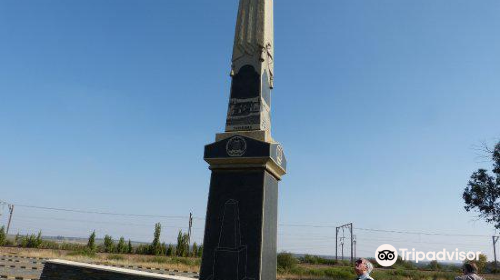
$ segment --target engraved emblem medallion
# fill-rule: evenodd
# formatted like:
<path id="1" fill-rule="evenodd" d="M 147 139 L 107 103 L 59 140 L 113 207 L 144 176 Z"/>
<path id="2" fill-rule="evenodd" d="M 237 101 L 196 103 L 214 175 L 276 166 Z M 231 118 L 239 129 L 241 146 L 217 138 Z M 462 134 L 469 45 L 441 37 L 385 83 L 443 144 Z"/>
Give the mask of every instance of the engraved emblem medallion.
<path id="1" fill-rule="evenodd" d="M 234 157 L 239 157 L 245 154 L 247 148 L 247 144 L 244 138 L 243 138 L 239 136 L 234 136 L 227 142 L 226 147 L 226 151 L 229 156 Z"/>

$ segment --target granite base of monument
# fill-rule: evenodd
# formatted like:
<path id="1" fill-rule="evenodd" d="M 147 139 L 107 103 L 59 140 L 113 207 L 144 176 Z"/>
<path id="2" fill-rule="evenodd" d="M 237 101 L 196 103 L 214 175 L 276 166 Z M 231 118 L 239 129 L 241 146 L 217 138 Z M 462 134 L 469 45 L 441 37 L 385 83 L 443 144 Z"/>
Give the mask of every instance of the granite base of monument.
<path id="1" fill-rule="evenodd" d="M 154 280 L 159 279 L 182 280 L 194 280 L 196 279 L 187 277 L 168 275 L 163 275 L 127 269 L 81 263 L 55 259 L 57 260 L 48 260 L 45 264 L 40 280 Z"/>
<path id="2" fill-rule="evenodd" d="M 237 135 L 232 137 L 223 139 L 205 147 L 205 160 L 210 163 L 211 177 L 204 237 L 204 248 L 200 276 L 200 280 L 276 280 L 276 275 L 277 211 L 278 195 L 278 182 L 281 175 L 285 172 L 287 162 L 278 143 L 270 143 L 261 141 L 241 135 Z"/>

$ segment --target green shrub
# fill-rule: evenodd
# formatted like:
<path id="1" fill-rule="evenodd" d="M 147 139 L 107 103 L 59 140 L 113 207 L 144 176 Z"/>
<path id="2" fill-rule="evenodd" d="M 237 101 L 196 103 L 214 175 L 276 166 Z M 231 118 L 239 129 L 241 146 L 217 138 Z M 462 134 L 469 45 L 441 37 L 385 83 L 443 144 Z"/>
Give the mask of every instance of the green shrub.
<path id="1" fill-rule="evenodd" d="M 61 247 L 59 243 L 53 241 L 43 240 L 40 246 L 40 248 L 44 249 L 48 249 L 57 250 Z"/>
<path id="2" fill-rule="evenodd" d="M 394 280 L 404 280 L 408 279 L 417 280 L 428 280 L 432 279 L 437 280 L 437 279 L 442 280 L 454 280 L 457 274 L 452 272 L 431 272 L 414 270 L 394 269 L 387 269 L 383 270 L 377 270 L 373 272 L 371 276 L 375 279 Z"/>
<path id="3" fill-rule="evenodd" d="M 190 266 L 198 266 L 201 264 L 201 260 L 198 258 L 193 258 L 175 257 L 159 256 L 156 256 L 152 257 L 147 257 L 137 258 L 136 260 L 137 262 L 141 262 L 152 263 L 150 262 L 161 264 L 182 264 Z"/>
<path id="4" fill-rule="evenodd" d="M 114 252 L 114 243 L 112 237 L 109 235 L 105 235 L 104 242 L 104 250 L 106 253 L 110 253 Z"/>
<path id="5" fill-rule="evenodd" d="M 133 252 L 133 248 L 130 238 L 128 241 L 128 245 L 127 252 L 128 254 L 132 254 Z"/>
<path id="6" fill-rule="evenodd" d="M 277 266 L 279 271 L 289 271 L 291 270 L 297 265 L 298 261 L 291 253 L 286 252 L 282 252 L 277 255 Z"/>
<path id="7" fill-rule="evenodd" d="M 198 246 L 196 242 L 194 242 L 191 249 L 191 253 L 190 256 L 192 257 L 196 257 L 198 254 Z"/>
<path id="8" fill-rule="evenodd" d="M 13 240 L 6 239 L 3 245 L 4 246 L 15 246 L 16 244 L 15 245 Z"/>
<path id="9" fill-rule="evenodd" d="M 95 243 L 96 234 L 94 230 L 91 235 L 89 237 L 88 241 L 87 246 L 90 251 L 95 251 L 96 248 Z"/>
<path id="10" fill-rule="evenodd" d="M 126 253 L 127 251 L 127 246 L 126 246 L 124 237 L 120 237 L 120 238 L 116 247 L 116 252 L 119 253 Z"/>
<path id="11" fill-rule="evenodd" d="M 41 231 L 37 234 L 39 235 L 33 235 L 35 234 L 28 235 L 28 234 L 21 239 L 20 243 L 20 247 L 27 248 L 38 248 L 41 246 L 42 242 L 41 235 Z"/>
<path id="12" fill-rule="evenodd" d="M 18 232 L 15 237 L 14 242 L 17 247 L 19 245 L 21 241 L 21 237 L 19 233 L 20 232 Z"/>
<path id="13" fill-rule="evenodd" d="M 87 248 L 84 249 L 70 252 L 66 255 L 71 256 L 82 256 L 91 258 L 95 258 L 96 257 L 96 253 L 95 252 L 90 250 Z"/>
<path id="14" fill-rule="evenodd" d="M 171 244 L 170 243 L 167 247 L 166 254 L 168 256 L 173 256 L 175 252 L 175 249 L 173 245 Z"/>
<path id="15" fill-rule="evenodd" d="M 183 235 L 182 230 L 179 230 L 177 239 L 176 254 L 176 255 L 180 257 L 184 257 L 188 256 L 189 252 L 189 246 L 188 241 L 189 237 L 188 234 L 184 234 Z"/>
<path id="16" fill-rule="evenodd" d="M 160 223 L 156 223 L 155 226 L 153 243 L 152 241 L 150 249 L 150 254 L 155 255 L 163 255 L 162 248 L 160 241 L 161 229 L 161 225 Z"/>
<path id="17" fill-rule="evenodd" d="M 5 231 L 5 227 L 3 225 L 0 229 L 0 246 L 4 246 L 7 238 Z"/>
<path id="18" fill-rule="evenodd" d="M 107 256 L 107 259 L 110 260 L 119 260 L 117 261 L 125 260 L 125 257 L 121 255 L 115 254 L 111 254 Z"/>
<path id="19" fill-rule="evenodd" d="M 302 263 L 315 264 L 330 265 L 334 265 L 338 263 L 337 261 L 333 259 L 329 259 L 318 256 L 308 255 L 303 256 L 305 257 L 300 258 L 300 260 Z"/>
<path id="20" fill-rule="evenodd" d="M 203 244 L 200 244 L 198 248 L 198 253 L 197 257 L 200 257 L 201 258 L 203 254 Z"/>
<path id="21" fill-rule="evenodd" d="M 327 277 L 335 279 L 354 279 L 357 277 L 356 276 L 353 269 L 330 268 L 329 268 L 324 270 L 324 272 Z"/>
<path id="22" fill-rule="evenodd" d="M 152 246 L 148 245 L 142 244 L 138 246 L 135 249 L 135 254 L 145 255 L 150 254 L 150 247 Z"/>
<path id="23" fill-rule="evenodd" d="M 74 251 L 86 250 L 90 250 L 86 245 L 77 243 L 60 243 L 59 248 L 59 249 L 63 250 Z"/>
<path id="24" fill-rule="evenodd" d="M 432 270 L 438 271 L 436 270 L 441 270 L 442 267 L 441 266 L 437 261 L 438 260 L 432 260 L 428 265 L 427 267 Z"/>
<path id="25" fill-rule="evenodd" d="M 295 266 L 295 267 L 287 271 L 280 271 L 283 272 L 290 273 L 294 275 L 297 275 L 301 277 L 306 276 L 305 278 L 310 278 L 310 277 L 322 279 L 323 278 L 331 278 L 337 280 L 351 280 L 356 278 L 353 267 L 337 267 L 315 268 L 308 268 L 299 266 Z"/>

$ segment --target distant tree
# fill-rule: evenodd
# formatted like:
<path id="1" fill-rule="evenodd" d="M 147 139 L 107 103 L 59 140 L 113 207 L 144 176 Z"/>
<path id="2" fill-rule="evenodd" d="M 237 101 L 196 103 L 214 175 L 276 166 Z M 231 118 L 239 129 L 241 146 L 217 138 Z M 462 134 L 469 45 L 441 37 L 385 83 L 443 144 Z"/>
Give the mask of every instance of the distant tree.
<path id="1" fill-rule="evenodd" d="M 485 272 L 485 269 L 488 263 L 487 258 L 487 256 L 483 254 L 480 254 L 478 260 L 468 261 L 470 260 L 466 260 L 465 259 L 464 264 L 469 262 L 472 263 L 476 264 L 477 267 L 479 272 L 481 273 Z"/>
<path id="2" fill-rule="evenodd" d="M 293 255 L 293 254 L 286 252 L 282 252 L 277 255 L 277 267 L 279 271 L 288 271 L 292 269 L 297 265 L 298 261 Z"/>
<path id="3" fill-rule="evenodd" d="M 134 249 L 135 254 L 151 254 L 151 246 L 150 244 L 146 245 L 145 244 L 141 244 L 137 246 Z"/>
<path id="4" fill-rule="evenodd" d="M 192 246 L 191 252 L 191 256 L 193 257 L 197 257 L 198 253 L 198 246 L 196 242 L 194 242 Z"/>
<path id="5" fill-rule="evenodd" d="M 3 246 L 5 243 L 7 238 L 6 237 L 5 227 L 3 225 L 0 229 L 0 246 Z"/>
<path id="6" fill-rule="evenodd" d="M 20 240 L 20 247 L 24 248 L 28 247 L 28 243 L 29 237 L 27 233 L 25 237 L 24 235 Z"/>
<path id="7" fill-rule="evenodd" d="M 408 260 L 403 260 L 401 256 L 399 256 L 398 255 L 397 260 L 395 265 L 403 268 L 408 270 L 412 270 L 417 269 L 413 262 L 412 262 Z M 378 264 L 376 261 L 373 263 Z"/>
<path id="8" fill-rule="evenodd" d="M 29 235 L 28 234 L 22 238 L 20 238 L 20 242 L 19 246 L 23 247 L 24 248 L 39 248 L 42 243 L 41 232 L 40 230 L 38 234 L 38 235 L 33 234 Z"/>
<path id="9" fill-rule="evenodd" d="M 42 239 L 42 231 L 40 230 L 36 238 L 35 243 L 35 247 L 38 248 L 42 245 L 43 240 Z"/>
<path id="10" fill-rule="evenodd" d="M 127 249 L 125 242 L 125 241 L 124 237 L 120 237 L 120 238 L 116 247 L 116 252 L 119 253 L 126 253 Z"/>
<path id="11" fill-rule="evenodd" d="M 20 233 L 18 232 L 15 237 L 15 241 L 14 239 L 15 243 L 15 245 L 19 245 L 19 243 L 21 240 Z"/>
<path id="12" fill-rule="evenodd" d="M 203 254 L 203 244 L 200 244 L 198 248 L 198 253 L 197 257 L 200 257 L 201 258 Z"/>
<path id="13" fill-rule="evenodd" d="M 167 247 L 166 254 L 168 256 L 173 256 L 175 251 L 174 246 L 171 244 L 170 243 Z"/>
<path id="14" fill-rule="evenodd" d="M 112 237 L 109 235 L 105 235 L 104 242 L 104 251 L 107 253 L 113 253 L 114 251 L 114 243 Z"/>
<path id="15" fill-rule="evenodd" d="M 160 223 L 156 223 L 155 225 L 154 236 L 153 243 L 152 241 L 151 248 L 151 254 L 156 255 L 161 255 L 162 251 L 160 240 L 161 230 L 161 225 Z"/>
<path id="16" fill-rule="evenodd" d="M 485 148 L 486 151 L 492 155 L 493 165 L 493 169 L 492 171 L 494 175 L 490 175 L 486 169 L 480 169 L 472 174 L 467 186 L 462 194 L 465 204 L 464 208 L 468 212 L 473 210 L 479 212 L 479 217 L 483 219 L 488 223 L 494 224 L 495 228 L 500 229 L 500 142 L 498 142 L 493 150 Z"/>
<path id="17" fill-rule="evenodd" d="M 428 268 L 432 270 L 439 270 L 443 267 L 436 261 L 438 260 L 433 260 L 428 264 Z"/>
<path id="18" fill-rule="evenodd" d="M 187 234 L 183 234 L 181 229 L 179 231 L 177 239 L 176 254 L 176 255 L 182 257 L 183 257 L 187 256 L 189 252 L 188 243 L 189 236 Z"/>
<path id="19" fill-rule="evenodd" d="M 179 230 L 177 239 L 176 252 L 176 256 L 182 256 L 182 254 L 184 251 L 182 247 L 183 247 L 182 242 L 182 230 Z"/>
<path id="20" fill-rule="evenodd" d="M 168 247 L 165 242 L 162 242 L 161 245 L 161 255 L 166 255 L 166 254 Z"/>
<path id="21" fill-rule="evenodd" d="M 128 241 L 128 245 L 127 252 L 128 254 L 132 254 L 133 252 L 133 248 L 130 238 Z"/>
<path id="22" fill-rule="evenodd" d="M 95 251 L 96 247 L 95 242 L 96 234 L 94 230 L 91 235 L 89 237 L 88 241 L 87 246 L 90 251 Z"/>

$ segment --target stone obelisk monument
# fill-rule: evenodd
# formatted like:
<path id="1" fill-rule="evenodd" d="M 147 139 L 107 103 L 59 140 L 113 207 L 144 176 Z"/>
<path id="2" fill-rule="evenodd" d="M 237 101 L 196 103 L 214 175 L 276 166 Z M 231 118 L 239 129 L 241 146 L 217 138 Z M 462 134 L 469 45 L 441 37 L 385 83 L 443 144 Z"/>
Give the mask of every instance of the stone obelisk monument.
<path id="1" fill-rule="evenodd" d="M 231 69 L 232 80 L 225 132 L 216 135 L 216 142 L 205 146 L 204 158 L 209 164 L 212 171 L 207 209 L 203 253 L 200 276 L 200 280 L 276 280 L 277 214 L 278 182 L 286 172 L 286 162 L 281 145 L 272 139 L 271 134 L 270 110 L 274 71 L 273 64 L 274 51 L 273 40 L 273 0 L 240 0 L 236 26 Z"/>

